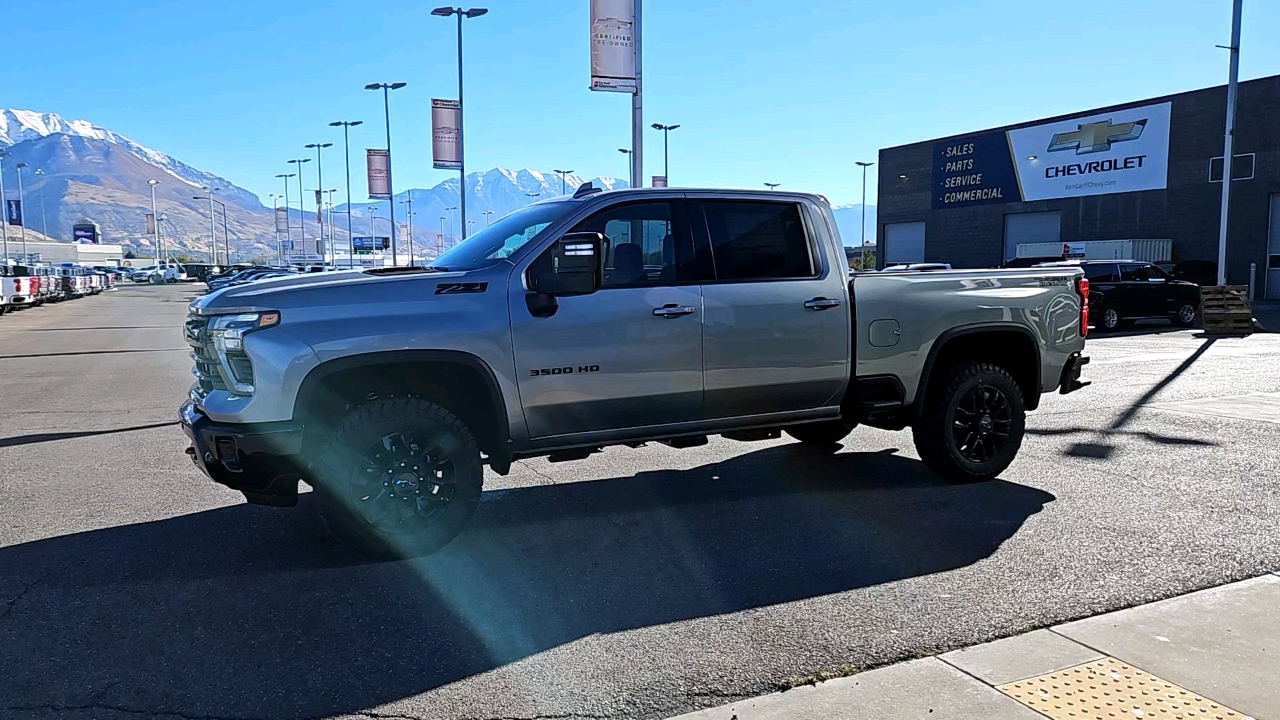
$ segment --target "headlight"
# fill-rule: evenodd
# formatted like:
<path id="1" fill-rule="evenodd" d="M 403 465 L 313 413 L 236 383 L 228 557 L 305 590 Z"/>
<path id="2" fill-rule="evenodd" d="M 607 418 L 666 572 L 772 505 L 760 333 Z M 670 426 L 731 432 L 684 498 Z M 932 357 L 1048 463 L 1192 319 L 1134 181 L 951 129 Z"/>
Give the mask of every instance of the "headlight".
<path id="1" fill-rule="evenodd" d="M 248 333 L 277 325 L 280 320 L 280 313 L 276 311 L 257 312 L 215 316 L 210 319 L 208 326 L 208 333 L 219 362 L 220 372 L 226 385 L 238 394 L 249 395 L 254 392 L 252 363 L 243 349 L 243 338 Z"/>

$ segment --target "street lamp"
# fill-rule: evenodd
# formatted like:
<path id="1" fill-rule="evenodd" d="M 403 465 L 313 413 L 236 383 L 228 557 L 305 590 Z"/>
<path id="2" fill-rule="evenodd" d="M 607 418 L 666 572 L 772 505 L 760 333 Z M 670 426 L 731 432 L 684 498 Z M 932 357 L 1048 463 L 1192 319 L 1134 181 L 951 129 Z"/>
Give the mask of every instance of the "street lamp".
<path id="1" fill-rule="evenodd" d="M 148 183 L 150 191 L 151 206 L 152 212 L 152 220 L 153 242 L 155 242 L 156 251 L 157 267 L 159 266 L 161 254 L 159 238 L 159 219 L 156 204 L 155 187 L 161 182 L 154 179 L 149 179 Z"/>
<path id="2" fill-rule="evenodd" d="M 384 114 L 386 137 L 387 162 L 388 208 L 392 225 L 394 228 L 394 207 L 392 202 L 394 195 L 392 176 L 391 140 L 389 118 L 389 91 L 405 87 L 407 83 L 403 82 L 395 82 L 391 83 L 370 83 L 363 86 L 367 90 L 382 90 L 384 97 Z M 395 233 L 391 234 L 391 246 L 393 258 L 393 265 L 398 265 Z"/>
<path id="3" fill-rule="evenodd" d="M 213 194 L 221 189 L 208 186 L 201 186 L 208 193 L 210 220 L 210 254 L 212 263 L 216 265 L 217 261 L 215 225 L 214 202 Z M 194 196 L 193 199 L 207 199 L 200 196 Z"/>
<path id="4" fill-rule="evenodd" d="M 441 225 L 439 251 L 443 253 L 445 232 L 444 224 L 446 219 L 443 215 L 439 217 Z"/>
<path id="5" fill-rule="evenodd" d="M 333 143 L 310 143 L 303 146 L 308 149 L 315 149 L 316 153 L 317 169 L 317 188 L 323 192 L 324 185 L 323 181 L 321 153 L 322 149 L 332 147 Z M 324 230 L 325 224 L 323 211 L 318 201 L 317 216 L 320 227 L 318 235 L 322 249 L 324 245 L 325 232 Z M 321 265 L 324 266 L 324 259 L 322 255 Z"/>
<path id="6" fill-rule="evenodd" d="M 562 184 L 562 190 L 561 194 L 567 194 L 566 183 L 566 178 L 567 174 L 573 173 L 575 170 L 563 170 L 557 169 L 552 171 L 556 173 L 560 176 Z"/>
<path id="7" fill-rule="evenodd" d="M 292 252 L 292 243 L 290 209 L 288 191 L 288 180 L 296 175 L 293 173 L 282 173 L 275 176 L 282 179 L 284 187 L 284 192 L 283 197 L 285 202 L 286 218 L 286 240 L 289 244 L 289 248 Z"/>
<path id="8" fill-rule="evenodd" d="M 682 126 L 678 124 L 666 125 L 659 123 L 654 123 L 650 126 L 654 129 L 662 131 L 664 140 L 664 179 L 670 187 L 670 181 L 668 163 L 668 136 L 669 132 Z"/>
<path id="9" fill-rule="evenodd" d="M 20 214 L 25 216 L 25 211 L 23 199 L 22 169 L 28 167 L 27 163 L 23 162 L 19 162 L 15 165 L 16 171 L 19 197 L 18 201 Z M 21 239 L 24 259 L 24 263 L 30 261 L 27 257 L 27 248 L 25 230 L 26 220 L 22 216 L 20 225 L 21 231 Z"/>
<path id="10" fill-rule="evenodd" d="M 496 211 L 492 210 L 488 210 L 481 213 L 485 216 L 486 222 L 486 227 L 490 226 L 490 216 Z"/>
<path id="11" fill-rule="evenodd" d="M 460 7 L 451 7 L 445 6 L 435 8 L 430 13 L 435 16 L 446 17 L 456 15 L 457 19 L 458 93 L 459 116 L 458 131 L 458 149 L 460 180 L 460 204 L 462 223 L 466 225 L 466 179 L 465 162 L 464 127 L 463 114 L 464 110 L 463 93 L 463 19 L 481 17 L 489 11 L 485 8 L 464 9 Z"/>
<path id="12" fill-rule="evenodd" d="M 48 241 L 49 240 L 47 225 L 47 217 L 45 213 L 45 193 L 41 192 L 40 195 L 40 204 L 42 220 L 42 233 Z M 46 173 L 40 167 L 33 171 L 35 175 L 43 176 Z M 41 183 L 41 189 L 43 189 L 43 183 Z"/>
<path id="13" fill-rule="evenodd" d="M 310 157 L 300 159 L 291 159 L 286 162 L 296 165 L 298 185 L 300 212 L 300 220 L 301 238 L 303 245 L 303 250 L 306 254 L 305 219 L 306 215 L 302 175 L 301 169 L 303 164 L 310 161 Z"/>
<path id="14" fill-rule="evenodd" d="M 861 239 L 859 262 L 862 263 L 864 259 L 866 250 L 865 233 L 866 181 L 867 168 L 875 164 L 872 162 L 855 161 L 856 165 L 862 168 L 862 198 L 860 211 Z"/>
<path id="15" fill-rule="evenodd" d="M 346 184 L 347 206 L 346 210 L 349 242 L 349 269 L 354 267 L 354 251 L 352 223 L 352 211 L 349 146 L 349 128 L 360 125 L 364 121 L 337 121 L 329 123 L 330 126 L 343 128 L 344 140 L 344 153 L 346 172 Z"/>
<path id="16" fill-rule="evenodd" d="M 780 183 L 775 183 L 765 182 L 764 184 L 768 189 L 773 190 L 780 186 Z"/>
<path id="17" fill-rule="evenodd" d="M 0 237 L 2 237 L 4 262 L 7 267 L 9 260 L 7 228 L 8 227 L 7 216 L 7 208 L 0 208 Z M 7 153 L 5 149 L 0 149 L 0 206 L 5 204 L 5 195 L 3 187 L 3 160 Z"/>
<path id="18" fill-rule="evenodd" d="M 625 154 L 628 158 L 628 181 L 630 184 L 630 179 L 634 171 L 634 155 L 632 150 L 625 148 L 618 148 L 618 152 Z"/>
<path id="19" fill-rule="evenodd" d="M 407 192 L 407 198 L 400 202 L 406 205 L 407 231 L 409 246 L 409 263 L 411 267 L 414 265 L 413 233 L 413 221 L 412 219 L 415 214 L 412 208 L 413 204 L 412 194 L 412 190 Z M 398 229 L 393 228 L 393 232 Z"/>
<path id="20" fill-rule="evenodd" d="M 193 199 L 198 200 L 208 199 L 210 203 L 211 231 L 214 226 L 214 204 L 216 203 L 221 209 L 223 217 L 224 231 L 224 259 L 227 265 L 232 265 L 231 260 L 229 246 L 229 237 L 225 204 L 214 199 L 211 192 L 209 197 L 201 196 L 193 196 Z M 217 264 L 216 249 L 216 239 L 211 241 L 213 264 Z"/>
<path id="21" fill-rule="evenodd" d="M 459 209 L 458 205 L 450 207 L 446 207 L 445 210 L 450 213 L 450 234 L 454 245 L 457 241 L 456 220 L 455 211 Z"/>
<path id="22" fill-rule="evenodd" d="M 531 204 L 534 202 L 534 198 L 536 198 L 542 194 L 541 192 L 524 192 L 525 195 L 530 198 L 529 204 Z"/>

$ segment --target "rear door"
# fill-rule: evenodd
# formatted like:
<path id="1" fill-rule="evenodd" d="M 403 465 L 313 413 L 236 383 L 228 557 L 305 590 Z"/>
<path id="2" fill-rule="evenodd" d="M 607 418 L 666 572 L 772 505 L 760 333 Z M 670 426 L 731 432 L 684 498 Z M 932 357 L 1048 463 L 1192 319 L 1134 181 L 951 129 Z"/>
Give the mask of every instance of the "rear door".
<path id="1" fill-rule="evenodd" d="M 744 199 L 740 200 L 696 199 L 691 196 L 690 213 L 699 250 L 710 255 L 712 276 L 702 286 L 705 313 L 703 328 L 705 401 L 707 417 L 719 418 L 816 409 L 839 402 L 839 395 L 849 378 L 850 309 L 844 307 L 848 274 L 843 266 L 830 267 L 820 246 L 827 234 L 821 217 L 800 200 Z"/>
<path id="2" fill-rule="evenodd" d="M 1120 312 L 1123 317 L 1144 317 L 1156 314 L 1153 310 L 1159 297 L 1157 292 L 1148 284 L 1146 271 L 1144 265 L 1140 263 L 1120 263 L 1120 294 L 1121 299 Z"/>

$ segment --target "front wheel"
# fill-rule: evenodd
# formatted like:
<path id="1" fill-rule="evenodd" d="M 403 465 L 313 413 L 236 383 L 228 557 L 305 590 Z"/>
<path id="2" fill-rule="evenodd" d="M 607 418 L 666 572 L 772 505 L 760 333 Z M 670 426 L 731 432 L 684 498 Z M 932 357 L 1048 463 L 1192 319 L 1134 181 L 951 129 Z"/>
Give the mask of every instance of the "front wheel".
<path id="1" fill-rule="evenodd" d="M 970 482 L 991 479 L 1007 468 L 1018 452 L 1025 429 L 1025 405 L 1021 391 L 1011 375 L 1003 368 L 988 363 L 970 362 L 952 367 L 928 393 L 920 420 L 913 428 L 914 444 L 924 463 L 933 471 L 952 480 Z"/>
<path id="2" fill-rule="evenodd" d="M 795 439 L 807 445 L 826 446 L 838 443 L 846 437 L 856 427 L 856 423 L 844 421 L 825 421 L 795 426 L 786 429 L 786 433 Z"/>
<path id="3" fill-rule="evenodd" d="M 1185 301 L 1179 308 L 1171 319 L 1173 324 L 1180 327 L 1190 327 L 1195 324 L 1197 313 L 1197 306 L 1191 303 Z"/>
<path id="4" fill-rule="evenodd" d="M 1112 331 L 1120 327 L 1122 320 L 1117 310 L 1113 307 L 1105 307 L 1099 315 L 1096 326 L 1099 330 Z"/>
<path id="5" fill-rule="evenodd" d="M 478 445 L 467 427 L 444 407 L 419 398 L 393 397 L 373 401 L 352 410 L 333 431 L 332 439 L 318 456 L 315 475 L 322 513 L 337 538 L 367 555 L 383 558 L 422 556 L 438 550 L 459 534 L 477 508 L 482 489 L 483 473 Z"/>

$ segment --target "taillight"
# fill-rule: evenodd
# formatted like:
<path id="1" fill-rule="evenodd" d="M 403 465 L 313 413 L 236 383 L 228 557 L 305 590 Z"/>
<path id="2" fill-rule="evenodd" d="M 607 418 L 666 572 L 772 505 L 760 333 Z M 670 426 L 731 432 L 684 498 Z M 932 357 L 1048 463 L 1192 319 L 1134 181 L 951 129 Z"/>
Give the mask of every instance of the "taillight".
<path id="1" fill-rule="evenodd" d="M 1086 336 L 1089 317 L 1089 282 L 1087 278 L 1083 277 L 1078 277 L 1076 281 L 1076 290 L 1081 299 L 1080 324 L 1080 336 Z"/>

